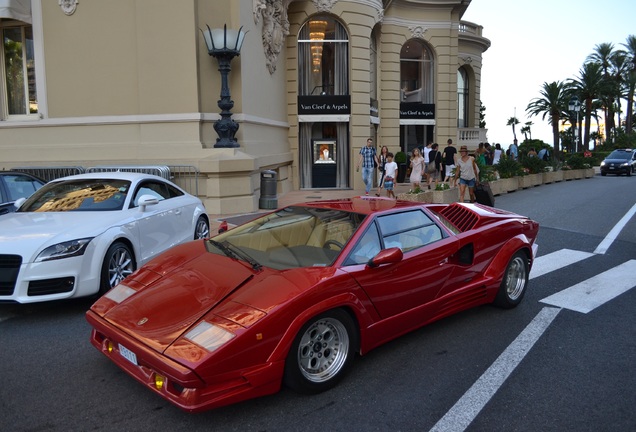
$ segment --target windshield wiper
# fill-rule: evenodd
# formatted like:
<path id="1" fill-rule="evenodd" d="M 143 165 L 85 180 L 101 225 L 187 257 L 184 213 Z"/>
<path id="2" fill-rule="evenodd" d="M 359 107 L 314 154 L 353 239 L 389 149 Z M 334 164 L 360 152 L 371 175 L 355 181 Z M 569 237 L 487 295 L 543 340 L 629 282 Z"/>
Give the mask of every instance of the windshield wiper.
<path id="1" fill-rule="evenodd" d="M 210 239 L 209 241 L 216 247 L 222 251 L 226 256 L 236 259 L 246 261 L 252 266 L 253 270 L 257 271 L 261 269 L 262 265 L 252 258 L 252 257 L 236 246 L 232 244 L 227 241 L 220 242 Z"/>

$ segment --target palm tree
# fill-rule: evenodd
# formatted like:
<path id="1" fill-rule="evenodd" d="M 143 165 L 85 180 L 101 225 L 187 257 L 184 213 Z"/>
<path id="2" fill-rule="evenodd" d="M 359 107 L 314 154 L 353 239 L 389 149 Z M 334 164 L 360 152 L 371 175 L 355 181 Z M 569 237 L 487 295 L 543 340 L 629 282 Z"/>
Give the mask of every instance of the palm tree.
<path id="1" fill-rule="evenodd" d="M 520 123 L 518 119 L 517 118 L 513 116 L 514 117 L 509 118 L 507 122 L 507 126 L 512 126 L 513 136 L 515 141 L 517 140 L 515 128 L 515 124 L 516 125 Z"/>
<path id="2" fill-rule="evenodd" d="M 625 76 L 625 85 L 627 92 L 627 109 L 626 130 L 628 134 L 632 134 L 633 105 L 634 107 L 634 95 L 636 88 L 636 36 L 630 35 L 627 39 L 626 43 L 622 45 L 626 48 L 626 53 L 628 64 Z"/>
<path id="3" fill-rule="evenodd" d="M 532 140 L 531 129 L 532 124 L 533 126 L 533 122 L 529 121 L 525 123 L 525 125 L 519 130 L 524 134 L 524 138 L 527 142 L 528 139 Z"/>
<path id="4" fill-rule="evenodd" d="M 523 126 L 522 128 L 521 126 L 520 132 L 524 134 L 524 141 L 527 141 L 528 139 L 528 133 L 530 132 L 530 128 L 527 126 Z"/>
<path id="5" fill-rule="evenodd" d="M 612 57 L 615 55 L 614 46 L 612 43 L 602 43 L 596 45 L 593 53 L 587 57 L 587 62 L 591 62 L 598 63 L 602 70 L 602 75 L 607 81 L 611 80 Z M 603 94 L 598 96 L 603 100 L 604 104 L 605 117 L 606 133 L 606 137 L 612 136 L 611 132 L 615 127 L 614 117 L 615 111 L 614 107 L 615 99 L 615 96 L 608 87 Z"/>
<path id="6" fill-rule="evenodd" d="M 529 121 L 525 123 L 525 128 L 526 126 L 529 135 L 529 139 L 532 140 L 531 127 L 533 124 L 533 122 L 531 121 Z"/>
<path id="7" fill-rule="evenodd" d="M 584 111 L 585 121 L 585 128 L 583 144 L 585 149 L 589 151 L 590 123 L 591 119 L 592 107 L 594 100 L 606 95 L 609 84 L 605 79 L 602 70 L 602 65 L 595 62 L 590 62 L 584 64 L 580 70 L 578 78 L 570 80 L 572 87 L 578 96 L 583 99 L 585 107 Z"/>
<path id="8" fill-rule="evenodd" d="M 541 97 L 535 98 L 527 105 L 526 112 L 531 116 L 542 116 L 542 121 L 549 117 L 548 122 L 552 125 L 553 137 L 553 146 L 556 154 L 560 151 L 559 141 L 559 122 L 565 110 L 568 85 L 564 82 L 557 81 L 550 83 L 544 82 L 540 93 Z"/>

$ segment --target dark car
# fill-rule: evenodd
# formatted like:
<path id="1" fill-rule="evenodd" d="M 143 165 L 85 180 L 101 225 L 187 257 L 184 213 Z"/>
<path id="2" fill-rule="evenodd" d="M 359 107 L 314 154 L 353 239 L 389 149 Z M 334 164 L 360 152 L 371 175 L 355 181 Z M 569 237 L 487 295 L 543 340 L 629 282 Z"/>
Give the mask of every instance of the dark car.
<path id="1" fill-rule="evenodd" d="M 604 176 L 608 174 L 615 174 L 619 175 L 624 173 L 629 176 L 636 172 L 636 150 L 628 149 L 616 149 L 601 163 L 600 167 L 601 175 Z"/>
<path id="2" fill-rule="evenodd" d="M 27 198 L 46 183 L 45 181 L 29 174 L 13 171 L 0 171 L 0 215 L 15 211 L 14 202 L 20 198 Z"/>

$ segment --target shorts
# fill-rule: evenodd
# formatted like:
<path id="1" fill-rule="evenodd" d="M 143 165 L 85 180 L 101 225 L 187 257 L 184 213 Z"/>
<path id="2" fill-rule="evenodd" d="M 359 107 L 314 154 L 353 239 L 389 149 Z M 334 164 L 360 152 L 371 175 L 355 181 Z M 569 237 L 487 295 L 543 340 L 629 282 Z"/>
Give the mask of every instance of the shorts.
<path id="1" fill-rule="evenodd" d="M 475 178 L 468 180 L 466 180 L 462 178 L 459 179 L 460 184 L 466 185 L 471 188 L 476 186 L 476 180 Z"/>
<path id="2" fill-rule="evenodd" d="M 455 165 L 446 165 L 445 168 L 445 173 L 446 177 L 451 177 L 452 175 L 453 170 L 455 169 Z"/>
<path id="3" fill-rule="evenodd" d="M 384 188 L 388 191 L 392 191 L 394 187 L 394 182 L 392 177 L 386 177 L 384 181 Z"/>

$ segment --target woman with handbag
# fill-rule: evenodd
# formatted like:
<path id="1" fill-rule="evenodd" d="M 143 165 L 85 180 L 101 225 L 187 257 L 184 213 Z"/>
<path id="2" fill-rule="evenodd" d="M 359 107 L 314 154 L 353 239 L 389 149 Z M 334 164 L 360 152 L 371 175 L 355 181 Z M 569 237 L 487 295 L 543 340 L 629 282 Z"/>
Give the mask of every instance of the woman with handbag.
<path id="1" fill-rule="evenodd" d="M 431 181 L 434 180 L 435 182 L 435 188 L 437 188 L 441 166 L 441 154 L 438 150 L 438 144 L 434 143 L 431 148 L 429 155 L 429 161 L 426 167 L 426 171 L 428 175 L 427 183 L 429 191 L 431 188 Z"/>

